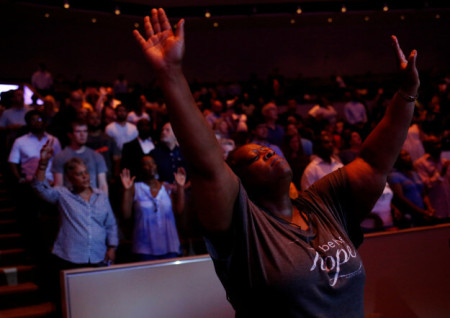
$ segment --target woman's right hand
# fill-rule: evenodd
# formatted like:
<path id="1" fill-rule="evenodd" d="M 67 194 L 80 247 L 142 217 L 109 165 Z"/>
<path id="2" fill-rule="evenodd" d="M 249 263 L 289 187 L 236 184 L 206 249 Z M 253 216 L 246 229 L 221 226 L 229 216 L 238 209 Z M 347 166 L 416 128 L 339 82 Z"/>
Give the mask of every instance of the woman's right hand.
<path id="1" fill-rule="evenodd" d="M 124 168 L 120 174 L 121 181 L 124 188 L 126 190 L 130 189 L 133 186 L 135 178 L 137 178 L 134 176 L 132 177 L 131 178 L 129 169 Z"/>
<path id="2" fill-rule="evenodd" d="M 182 18 L 178 23 L 175 33 L 174 33 L 164 10 L 160 8 L 160 9 L 151 9 L 151 18 L 146 16 L 144 20 L 145 27 L 146 39 L 136 30 L 133 31 L 134 36 L 140 45 L 152 67 L 157 71 L 163 71 L 168 69 L 173 66 L 180 67 L 184 52 L 184 21 Z"/>

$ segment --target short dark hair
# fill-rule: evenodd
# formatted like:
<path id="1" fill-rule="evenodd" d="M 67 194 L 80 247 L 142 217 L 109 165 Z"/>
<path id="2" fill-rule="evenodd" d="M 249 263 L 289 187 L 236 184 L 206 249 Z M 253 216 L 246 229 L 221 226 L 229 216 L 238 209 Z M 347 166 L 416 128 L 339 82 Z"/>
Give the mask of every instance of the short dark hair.
<path id="1" fill-rule="evenodd" d="M 76 119 L 78 120 L 75 120 L 70 123 L 70 127 L 67 128 L 69 133 L 73 133 L 75 125 L 76 126 L 87 126 L 87 122 L 86 121 L 81 119 Z"/>
<path id="2" fill-rule="evenodd" d="M 37 115 L 41 118 L 43 122 L 46 122 L 46 117 L 41 111 L 37 110 L 31 110 L 26 113 L 24 118 L 27 125 L 30 125 L 31 121 L 31 118 L 36 115 Z"/>

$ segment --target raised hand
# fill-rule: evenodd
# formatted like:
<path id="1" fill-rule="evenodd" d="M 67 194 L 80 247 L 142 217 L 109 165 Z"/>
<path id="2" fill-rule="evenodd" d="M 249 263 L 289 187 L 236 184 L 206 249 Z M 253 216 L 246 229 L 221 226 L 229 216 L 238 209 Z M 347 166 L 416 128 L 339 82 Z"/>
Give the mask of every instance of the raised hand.
<path id="1" fill-rule="evenodd" d="M 124 168 L 120 174 L 121 181 L 124 188 L 124 189 L 128 190 L 129 189 L 133 186 L 135 178 L 136 178 L 135 176 L 131 177 L 130 178 L 130 173 L 129 169 Z"/>
<path id="2" fill-rule="evenodd" d="M 415 50 L 411 51 L 411 52 L 407 59 L 399 45 L 397 37 L 393 35 L 392 38 L 393 44 L 399 64 L 401 79 L 400 89 L 406 94 L 412 96 L 417 96 L 418 89 L 420 85 L 419 75 L 416 66 L 417 51 Z"/>
<path id="3" fill-rule="evenodd" d="M 49 138 L 40 151 L 40 160 L 45 163 L 47 163 L 53 156 L 53 144 L 54 140 L 53 138 Z"/>
<path id="4" fill-rule="evenodd" d="M 176 170 L 178 171 L 174 173 L 175 180 L 177 185 L 182 186 L 184 186 L 186 182 L 186 172 L 184 168 L 182 167 L 180 167 Z"/>
<path id="5" fill-rule="evenodd" d="M 182 18 L 178 23 L 175 33 L 173 33 L 170 23 L 163 9 L 152 9 L 151 14 L 151 20 L 148 16 L 144 19 L 146 39 L 136 30 L 133 31 L 134 36 L 140 45 L 151 65 L 156 71 L 160 71 L 166 69 L 171 66 L 180 66 L 184 53 L 184 21 Z"/>

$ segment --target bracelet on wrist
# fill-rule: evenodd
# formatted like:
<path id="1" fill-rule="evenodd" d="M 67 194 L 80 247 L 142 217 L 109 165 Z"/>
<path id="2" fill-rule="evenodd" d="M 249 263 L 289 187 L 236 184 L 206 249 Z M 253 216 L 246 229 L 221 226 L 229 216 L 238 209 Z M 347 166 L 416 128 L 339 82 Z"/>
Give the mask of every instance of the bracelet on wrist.
<path id="1" fill-rule="evenodd" d="M 403 99 L 408 102 L 415 102 L 418 98 L 418 94 L 414 95 L 410 95 L 406 93 L 400 89 L 399 89 L 397 93 Z"/>

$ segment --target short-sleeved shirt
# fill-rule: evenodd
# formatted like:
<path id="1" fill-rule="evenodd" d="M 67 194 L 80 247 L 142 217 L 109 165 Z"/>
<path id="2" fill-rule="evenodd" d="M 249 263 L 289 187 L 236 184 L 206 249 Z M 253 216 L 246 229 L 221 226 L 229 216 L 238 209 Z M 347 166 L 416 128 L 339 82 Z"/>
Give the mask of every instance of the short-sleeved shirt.
<path id="1" fill-rule="evenodd" d="M 98 153 L 102 155 L 105 161 L 108 171 L 108 176 L 111 177 L 113 170 L 113 156 L 120 157 L 121 154 L 118 148 L 114 139 L 104 133 L 99 134 L 101 135 L 96 136 L 89 134 L 88 139 L 86 145 Z"/>
<path id="2" fill-rule="evenodd" d="M 122 152 L 123 144 L 129 142 L 137 137 L 138 137 L 138 131 L 136 125 L 129 122 L 126 122 L 123 126 L 116 122 L 112 122 L 105 127 L 105 133 L 114 139 L 120 151 Z"/>
<path id="3" fill-rule="evenodd" d="M 410 178 L 398 171 L 394 171 L 388 175 L 388 182 L 391 184 L 397 184 L 397 183 L 401 185 L 404 196 L 410 201 L 417 206 L 423 209 L 425 207 L 422 195 L 424 188 L 423 183 L 420 178 L 416 172 L 412 171 L 412 178 Z"/>
<path id="4" fill-rule="evenodd" d="M 74 151 L 71 147 L 66 147 L 54 157 L 52 167 L 51 169 L 52 173 L 59 173 L 64 174 L 64 164 L 69 160 L 74 157 L 82 159 L 85 164 L 90 175 L 90 183 L 93 188 L 98 188 L 97 176 L 101 173 L 107 173 L 107 167 L 104 159 L 101 155 L 90 148 L 85 146 L 84 151 L 80 152 Z M 66 180 L 64 180 L 66 186 L 70 186 L 66 182 Z"/>
<path id="5" fill-rule="evenodd" d="M 24 108 L 15 108 L 13 107 L 5 110 L 0 117 L 0 127 L 6 127 L 10 125 L 20 125 L 24 126 L 26 125 L 25 118 L 25 114 L 31 109 L 27 106 L 22 107 Z"/>
<path id="6" fill-rule="evenodd" d="M 40 158 L 40 151 L 47 141 L 51 139 L 53 140 L 53 152 L 56 156 L 61 150 L 61 146 L 57 138 L 49 134 L 45 133 L 43 137 L 40 140 L 35 134 L 29 133 L 20 137 L 15 140 L 9 155 L 8 161 L 15 164 L 20 164 L 21 172 L 30 181 L 35 174 Z M 46 171 L 46 178 L 51 181 L 53 181 L 53 176 L 50 170 L 51 162 L 50 162 Z"/>
<path id="7" fill-rule="evenodd" d="M 364 317 L 363 297 L 365 274 L 361 259 L 356 248 L 362 241 L 360 225 L 349 216 L 354 214 L 350 188 L 344 169 L 340 169 L 315 183 L 294 202 L 298 209 L 308 216 L 309 230 L 303 230 L 277 217 L 257 206 L 249 199 L 242 185 L 235 207 L 231 229 L 226 239 L 206 238 L 207 247 L 215 266 L 216 272 L 225 288 L 229 300 L 236 311 L 236 317 Z"/>

